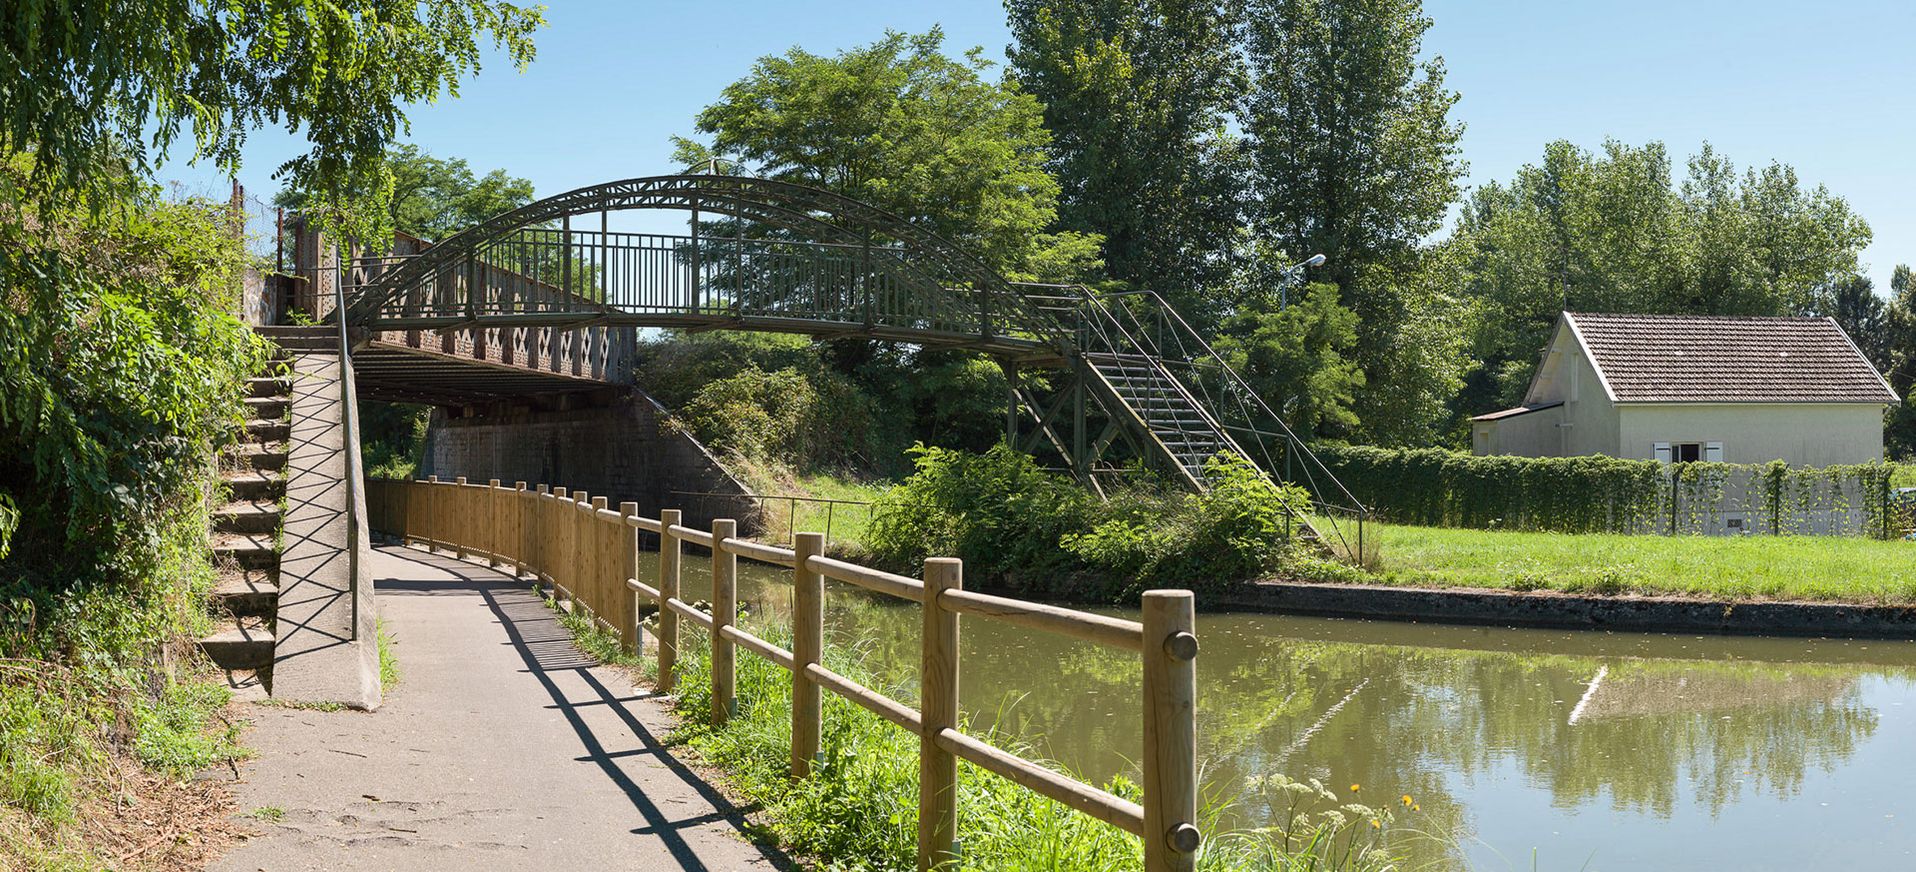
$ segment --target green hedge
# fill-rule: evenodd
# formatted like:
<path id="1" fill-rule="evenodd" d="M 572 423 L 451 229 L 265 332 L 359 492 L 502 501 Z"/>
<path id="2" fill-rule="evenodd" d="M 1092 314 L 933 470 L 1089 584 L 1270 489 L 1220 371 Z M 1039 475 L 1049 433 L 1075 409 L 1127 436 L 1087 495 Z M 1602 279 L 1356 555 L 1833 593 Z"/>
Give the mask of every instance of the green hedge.
<path id="1" fill-rule="evenodd" d="M 1385 521 L 1425 526 L 1571 532 L 1668 533 L 1700 532 L 1717 527 L 1727 513 L 1743 513 L 1749 530 L 1768 533 L 1833 532 L 1879 536 L 1895 529 L 1884 514 L 1895 465 L 1879 463 L 1812 468 L 1792 467 L 1779 461 L 1766 464 L 1691 463 L 1669 466 L 1653 461 L 1592 456 L 1557 458 L 1470 455 L 1441 449 L 1389 449 L 1366 447 L 1318 447 L 1315 452 L 1355 496 Z M 1835 530 L 1819 529 L 1818 516 L 1834 519 Z"/>

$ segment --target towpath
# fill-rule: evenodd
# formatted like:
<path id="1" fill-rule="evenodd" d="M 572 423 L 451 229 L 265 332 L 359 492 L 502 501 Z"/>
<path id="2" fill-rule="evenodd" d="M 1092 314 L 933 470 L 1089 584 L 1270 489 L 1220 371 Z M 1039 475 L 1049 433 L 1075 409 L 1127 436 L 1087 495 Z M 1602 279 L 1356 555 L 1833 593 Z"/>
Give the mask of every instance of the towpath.
<path id="1" fill-rule="evenodd" d="M 741 811 L 661 744 L 671 722 L 665 707 L 617 670 L 598 665 L 575 648 L 552 614 L 521 582 L 484 567 L 412 549 L 387 548 L 374 553 L 380 614 L 393 638 L 403 676 L 377 713 L 256 707 L 248 744 L 260 753 L 237 787 L 239 809 L 262 832 L 214 864 L 213 870 L 558 870 L 569 869 L 696 870 L 772 870 L 793 865 L 774 849 L 751 842 Z"/>

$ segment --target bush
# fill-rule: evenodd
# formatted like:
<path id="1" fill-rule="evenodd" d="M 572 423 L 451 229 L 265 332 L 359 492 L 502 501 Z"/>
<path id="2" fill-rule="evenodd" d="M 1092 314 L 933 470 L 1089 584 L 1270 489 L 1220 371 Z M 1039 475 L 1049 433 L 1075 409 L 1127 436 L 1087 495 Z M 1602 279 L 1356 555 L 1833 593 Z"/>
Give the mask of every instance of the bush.
<path id="1" fill-rule="evenodd" d="M 1580 533 L 1599 532 L 1636 533 L 1698 530 L 1727 511 L 1743 511 L 1756 530 L 1779 533 L 1807 532 L 1813 512 L 1854 513 L 1863 535 L 1882 535 L 1894 465 L 1879 463 L 1813 468 L 1791 467 L 1781 461 L 1764 464 L 1689 463 L 1672 466 L 1653 461 L 1620 459 L 1601 456 L 1558 457 L 1477 456 L 1441 449 L 1389 449 L 1366 447 L 1318 447 L 1315 452 L 1356 497 L 1385 520 L 1408 525 Z"/>
<path id="2" fill-rule="evenodd" d="M 224 689 L 177 678 L 159 652 L 205 626 L 204 601 L 214 579 L 206 544 L 206 504 L 215 497 L 213 456 L 243 420 L 243 380 L 263 366 L 265 348 L 234 315 L 245 252 L 224 207 L 212 203 L 162 203 L 154 196 L 67 213 L 24 200 L 16 164 L 0 165 L 0 868 L 25 851 L 32 866 L 53 854 L 69 854 L 59 827 L 100 788 L 113 749 L 129 749 L 151 766 L 173 774 L 234 752 L 229 741 L 206 736 L 206 721 L 225 700 Z M 21 814 L 42 826 L 22 827 Z"/>
<path id="3" fill-rule="evenodd" d="M 1031 457 L 1001 444 L 982 455 L 922 446 L 913 449 L 917 472 L 880 499 L 865 540 L 877 561 L 907 572 L 930 556 L 956 556 L 967 562 L 968 576 L 1020 592 L 1115 601 L 1130 600 L 1147 587 L 1164 586 L 1216 589 L 1270 572 L 1292 553 L 1287 517 L 1307 504 L 1294 488 L 1276 489 L 1241 459 L 1222 455 L 1206 463 L 1210 489 L 1202 494 L 1183 493 L 1156 482 L 1123 488 L 1102 504 L 1070 478 L 1043 471 Z"/>

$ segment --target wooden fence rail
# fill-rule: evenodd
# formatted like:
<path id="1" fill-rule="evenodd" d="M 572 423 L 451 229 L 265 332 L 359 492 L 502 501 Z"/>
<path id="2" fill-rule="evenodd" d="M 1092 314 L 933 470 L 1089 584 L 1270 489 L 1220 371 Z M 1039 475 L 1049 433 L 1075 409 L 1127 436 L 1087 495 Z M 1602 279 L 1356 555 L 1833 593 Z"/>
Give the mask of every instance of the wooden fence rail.
<path id="1" fill-rule="evenodd" d="M 789 670 L 793 681 L 791 775 L 808 776 L 820 751 L 822 691 L 830 691 L 920 736 L 919 869 L 935 869 L 957 859 L 957 762 L 961 759 L 1142 838 L 1147 872 L 1192 871 L 1201 838 L 1196 824 L 1195 661 L 1198 651 L 1191 591 L 1146 591 L 1138 622 L 964 590 L 960 560 L 929 558 L 917 579 L 824 556 L 824 536 L 802 531 L 788 549 L 737 538 L 734 520 L 716 519 L 708 531 L 685 527 L 679 509 L 663 509 L 657 519 L 642 517 L 630 501 L 610 510 L 605 499 L 557 487 L 430 481 L 370 481 L 367 495 L 372 527 L 406 541 L 531 575 L 639 652 L 639 598 L 657 606 L 658 689 L 673 689 L 683 618 L 709 633 L 714 723 L 723 724 L 736 710 L 736 651 L 741 648 Z M 985 743 L 959 730 L 960 617 L 968 614 L 1136 653 L 1142 666 L 1143 803 L 1135 803 Z M 913 708 L 823 666 L 825 578 L 921 604 L 920 708 Z M 791 649 L 781 648 L 735 625 L 737 561 L 741 557 L 791 569 L 794 588 Z M 680 596 L 680 575 L 687 541 L 711 553 L 714 611 L 700 610 Z M 658 586 L 636 579 L 643 534 L 657 535 Z"/>

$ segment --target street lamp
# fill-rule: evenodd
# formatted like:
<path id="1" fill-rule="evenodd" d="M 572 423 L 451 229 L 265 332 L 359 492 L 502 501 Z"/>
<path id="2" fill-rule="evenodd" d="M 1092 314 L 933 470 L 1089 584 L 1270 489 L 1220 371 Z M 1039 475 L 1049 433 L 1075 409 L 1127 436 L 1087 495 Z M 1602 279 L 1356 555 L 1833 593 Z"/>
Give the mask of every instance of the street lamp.
<path id="1" fill-rule="evenodd" d="M 1324 254 L 1318 253 L 1280 272 L 1280 312 L 1287 308 L 1288 300 L 1288 285 L 1293 276 L 1301 274 L 1304 269 L 1320 267 L 1326 263 L 1327 259 Z"/>

